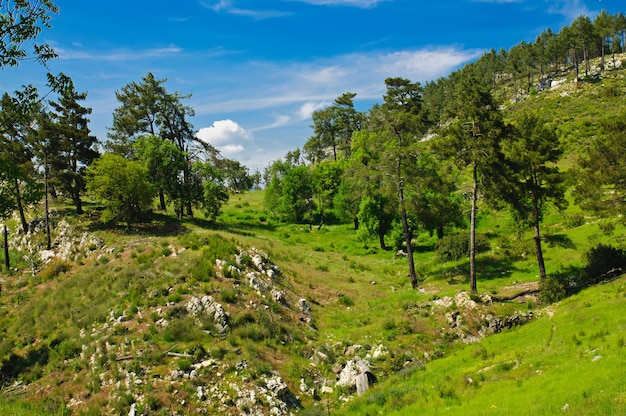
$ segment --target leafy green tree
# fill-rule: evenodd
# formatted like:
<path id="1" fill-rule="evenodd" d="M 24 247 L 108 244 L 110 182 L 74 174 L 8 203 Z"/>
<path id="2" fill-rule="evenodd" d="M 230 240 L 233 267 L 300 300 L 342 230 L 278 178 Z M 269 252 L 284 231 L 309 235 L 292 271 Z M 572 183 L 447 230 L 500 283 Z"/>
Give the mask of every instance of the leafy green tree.
<path id="1" fill-rule="evenodd" d="M 75 206 L 77 214 L 83 214 L 81 194 L 85 189 L 84 170 L 99 154 L 95 147 L 98 142 L 96 137 L 91 135 L 88 125 L 89 121 L 87 117 L 93 111 L 89 108 L 83 107 L 79 102 L 85 100 L 87 96 L 87 92 L 79 93 L 75 91 L 72 84 L 62 91 L 57 101 L 49 102 L 52 109 L 50 113 L 51 122 L 40 126 L 44 130 L 41 134 L 46 135 L 49 148 L 47 152 L 47 162 L 54 185 L 70 195 Z"/>
<path id="2" fill-rule="evenodd" d="M 226 158 L 220 158 L 214 160 L 215 167 L 222 172 L 224 178 L 224 182 L 229 191 L 233 193 L 242 193 L 250 190 L 254 186 L 255 178 L 249 172 L 249 168 L 243 165 L 238 161 Z"/>
<path id="3" fill-rule="evenodd" d="M 387 246 L 385 240 L 385 236 L 392 231 L 394 221 L 397 217 L 396 205 L 394 201 L 387 196 L 381 193 L 374 193 L 370 195 L 366 195 L 361 198 L 358 216 L 359 222 L 368 233 L 378 237 L 380 248 L 387 251 Z"/>
<path id="4" fill-rule="evenodd" d="M 623 156 L 626 152 L 626 125 L 624 121 L 626 114 L 622 113 L 620 117 L 604 126 L 602 133 L 589 144 L 586 154 L 580 158 L 575 176 L 577 181 L 574 191 L 576 202 L 580 204 L 583 209 L 589 210 L 606 219 L 620 219 L 619 221 L 626 222 L 624 214 L 626 210 L 626 161 Z M 612 229 L 614 220 L 609 220 L 607 230 Z"/>
<path id="5" fill-rule="evenodd" d="M 133 152 L 138 160 L 142 162 L 147 169 L 150 180 L 158 189 L 159 197 L 159 204 L 161 208 L 166 206 L 165 196 L 167 196 L 173 201 L 179 200 L 182 187 L 182 173 L 186 166 L 186 159 L 184 153 L 173 143 L 157 136 L 150 135 L 137 138 L 133 145 Z"/>
<path id="6" fill-rule="evenodd" d="M 383 97 L 384 103 L 380 106 L 379 111 L 373 110 L 370 123 L 374 129 L 379 129 L 384 136 L 383 149 L 381 160 L 385 173 L 396 193 L 397 197 L 399 215 L 405 240 L 409 271 L 409 277 L 413 288 L 417 288 L 418 284 L 413 255 L 412 242 L 414 230 L 410 225 L 409 214 L 407 208 L 407 196 L 411 194 L 418 194 L 422 191 L 415 186 L 418 181 L 409 180 L 421 177 L 420 167 L 423 161 L 422 156 L 423 147 L 420 142 L 426 131 L 425 116 L 422 108 L 423 98 L 423 89 L 419 83 L 413 83 L 409 80 L 401 78 L 389 78 L 385 80 L 386 93 Z"/>
<path id="7" fill-rule="evenodd" d="M 355 182 L 348 180 L 347 171 L 346 171 L 333 200 L 333 204 L 339 216 L 343 220 L 353 222 L 355 231 L 359 229 L 359 223 L 358 216 L 361 197 L 361 193 L 359 189 L 357 189 Z"/>
<path id="8" fill-rule="evenodd" d="M 196 138 L 193 127 L 187 119 L 195 114 L 193 109 L 183 104 L 182 100 L 190 98 L 190 95 L 182 95 L 177 92 L 169 93 L 164 85 L 167 79 L 157 80 L 152 73 L 148 73 L 140 83 L 134 82 L 129 83 L 115 94 L 121 105 L 113 111 L 113 125 L 109 130 L 110 141 L 107 145 L 110 150 L 129 158 L 133 158 L 133 150 L 132 143 L 139 137 L 147 135 L 154 135 L 170 141 L 176 145 L 187 157 L 186 167 L 183 171 L 183 179 L 180 192 L 185 208 L 185 215 L 193 216 L 193 197 L 192 192 L 193 180 L 191 176 L 190 167 L 193 163 L 192 156 L 202 155 L 206 161 L 218 153 L 214 148 Z M 161 205 L 160 209 L 165 210 L 165 206 Z"/>
<path id="9" fill-rule="evenodd" d="M 19 213 L 22 229 L 28 233 L 29 225 L 25 214 L 27 207 L 40 201 L 42 196 L 42 188 L 38 181 L 33 160 L 33 148 L 28 140 L 31 130 L 31 120 L 35 117 L 37 108 L 36 91 L 32 90 L 33 97 L 13 96 L 5 93 L 0 100 L 1 109 L 0 114 L 0 145 L 1 169 L 0 194 L 0 213 L 5 218 L 15 210 Z M 32 103 L 27 108 L 24 103 Z"/>
<path id="10" fill-rule="evenodd" d="M 222 211 L 222 206 L 229 200 L 228 188 L 225 184 L 225 178 L 224 171 L 217 169 L 212 163 L 206 162 L 196 162 L 193 167 L 193 177 L 198 177 L 201 179 L 197 182 L 202 184 L 202 188 L 201 194 L 197 200 L 198 205 L 204 210 L 205 217 L 211 221 L 215 221 Z"/>
<path id="11" fill-rule="evenodd" d="M 509 133 L 502 116 L 488 86 L 482 83 L 474 71 L 474 67 L 470 64 L 460 72 L 455 92 L 456 102 L 454 120 L 443 133 L 438 149 L 442 154 L 450 156 L 460 168 L 470 167 L 471 177 L 471 185 L 470 198 L 472 206 L 470 212 L 470 289 L 472 293 L 477 293 L 476 274 L 476 223 L 478 208 L 479 184 L 487 185 L 491 182 L 497 183 L 499 179 L 499 169 L 503 164 L 502 155 L 499 148 L 500 141 Z"/>
<path id="12" fill-rule="evenodd" d="M 327 209 L 332 207 L 334 198 L 338 191 L 341 184 L 344 171 L 344 163 L 340 161 L 324 161 L 313 166 L 312 171 L 313 188 L 315 196 L 318 202 L 318 206 L 320 217 L 320 222 L 319 227 L 321 228 L 324 223 Z"/>
<path id="13" fill-rule="evenodd" d="M 597 14 L 593 21 L 593 28 L 599 42 L 599 47 L 601 55 L 601 61 L 600 68 L 603 73 L 605 70 L 605 59 L 606 43 L 612 40 L 614 35 L 616 32 L 616 16 L 611 15 L 604 9 L 599 13 Z"/>
<path id="14" fill-rule="evenodd" d="M 0 11 L 1 15 L 0 22 L 0 67 L 17 66 L 24 61 L 34 59 L 42 63 L 44 63 L 57 56 L 54 51 L 48 44 L 40 44 L 35 41 L 44 29 L 50 29 L 52 15 L 57 14 L 59 9 L 51 0 L 19 0 L 15 1 L 0 1 Z M 32 51 L 27 51 L 26 46 L 32 47 Z"/>
<path id="15" fill-rule="evenodd" d="M 292 221 L 298 223 L 303 221 L 308 213 L 310 227 L 312 226 L 313 214 L 313 181 L 311 172 L 308 166 L 300 165 L 294 167 L 286 172 L 282 182 L 282 194 L 280 202 L 280 212 Z"/>
<path id="16" fill-rule="evenodd" d="M 532 225 L 534 232 L 534 237 L 537 261 L 541 280 L 545 280 L 546 276 L 545 264 L 542 250 L 540 226 L 549 203 L 553 204 L 560 210 L 564 210 L 568 204 L 565 198 L 565 179 L 556 164 L 561 158 L 563 151 L 554 127 L 548 124 L 535 113 L 522 113 L 517 125 L 516 134 L 512 134 L 503 141 L 502 148 L 505 160 L 509 168 L 504 180 L 498 181 L 498 188 L 497 197 L 502 198 L 511 208 L 517 218 Z"/>
<path id="17" fill-rule="evenodd" d="M 156 190 L 153 184 L 149 181 L 147 168 L 141 162 L 129 160 L 120 155 L 112 153 L 105 153 L 91 164 L 86 170 L 87 178 L 87 189 L 95 199 L 105 205 L 102 217 L 103 222 L 114 222 L 121 221 L 129 223 L 139 221 L 150 206 Z"/>
<path id="18" fill-rule="evenodd" d="M 313 163 L 328 159 L 327 149 L 332 149 L 332 160 L 338 161 L 338 153 L 343 153 L 344 158 L 349 158 L 350 152 L 352 133 L 360 129 L 364 118 L 363 114 L 355 110 L 353 100 L 356 94 L 347 92 L 336 98 L 333 104 L 325 108 L 314 111 L 312 115 L 314 135 L 305 143 L 304 151 L 308 160 Z"/>

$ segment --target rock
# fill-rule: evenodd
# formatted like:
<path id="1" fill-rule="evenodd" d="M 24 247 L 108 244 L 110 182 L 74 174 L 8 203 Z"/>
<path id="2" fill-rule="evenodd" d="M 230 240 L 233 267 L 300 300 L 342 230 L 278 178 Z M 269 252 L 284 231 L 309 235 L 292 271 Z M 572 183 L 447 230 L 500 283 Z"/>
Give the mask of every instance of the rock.
<path id="1" fill-rule="evenodd" d="M 257 254 L 252 257 L 251 260 L 253 264 L 259 271 L 263 271 L 264 270 L 264 266 L 263 259 L 261 256 Z"/>
<path id="2" fill-rule="evenodd" d="M 354 345 L 352 345 L 346 348 L 344 355 L 348 357 L 353 357 L 357 355 L 358 355 L 359 351 L 361 351 L 363 347 L 361 346 L 363 345 L 356 344 Z"/>
<path id="3" fill-rule="evenodd" d="M 357 391 L 357 395 L 360 396 L 362 395 L 368 390 L 369 386 L 369 381 L 368 376 L 366 373 L 362 373 L 358 375 L 357 376 L 355 382 Z"/>
<path id="4" fill-rule="evenodd" d="M 387 348 L 381 344 L 379 344 L 372 354 L 372 358 L 375 359 L 377 359 L 388 355 L 390 353 L 389 352 Z"/>
<path id="5" fill-rule="evenodd" d="M 304 379 L 302 378 L 301 377 L 299 387 L 300 391 L 304 393 L 308 391 L 308 386 L 306 384 Z"/>
<path id="6" fill-rule="evenodd" d="M 284 306 L 288 306 L 287 299 L 287 295 L 285 291 L 272 289 L 274 290 L 271 291 L 272 298 L 277 302 L 283 305 Z"/>
<path id="7" fill-rule="evenodd" d="M 325 385 L 323 387 L 322 385 L 321 392 L 323 394 L 332 394 L 333 392 L 333 388 Z"/>
<path id="8" fill-rule="evenodd" d="M 266 386 L 269 391 L 272 395 L 280 400 L 288 406 L 294 408 L 299 408 L 300 406 L 298 399 L 293 395 L 286 384 L 281 377 L 276 374 L 266 380 Z"/>
<path id="9" fill-rule="evenodd" d="M 55 252 L 52 250 L 41 250 L 39 253 L 40 260 L 42 263 L 47 264 L 51 259 L 55 257 Z"/>
<path id="10" fill-rule="evenodd" d="M 342 370 L 339 376 L 339 380 L 335 384 L 339 386 L 354 388 L 356 387 L 356 379 L 360 374 L 364 374 L 371 373 L 368 363 L 363 360 L 356 358 L 348 361 Z"/>
<path id="11" fill-rule="evenodd" d="M 312 310 L 306 299 L 301 298 L 298 302 L 298 308 L 300 311 L 302 315 L 300 319 L 301 321 L 305 322 L 310 325 L 313 326 Z"/>
<path id="12" fill-rule="evenodd" d="M 186 308 L 189 314 L 196 317 L 199 314 L 205 314 L 211 316 L 217 329 L 223 334 L 227 330 L 230 319 L 230 315 L 225 310 L 222 305 L 217 302 L 212 296 L 207 295 L 200 298 L 193 296 L 187 303 Z"/>

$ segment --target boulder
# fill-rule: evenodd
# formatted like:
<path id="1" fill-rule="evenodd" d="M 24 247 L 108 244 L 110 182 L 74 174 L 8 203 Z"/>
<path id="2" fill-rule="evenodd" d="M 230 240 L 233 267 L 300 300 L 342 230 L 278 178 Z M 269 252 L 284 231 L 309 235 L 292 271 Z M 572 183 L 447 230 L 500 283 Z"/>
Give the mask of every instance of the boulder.
<path id="1" fill-rule="evenodd" d="M 367 362 L 359 358 L 357 358 L 348 361 L 339 375 L 339 379 L 336 383 L 337 386 L 346 387 L 353 389 L 357 389 L 357 394 L 360 391 L 359 395 L 363 393 L 368 388 L 370 384 L 374 383 L 376 379 L 371 370 Z"/>

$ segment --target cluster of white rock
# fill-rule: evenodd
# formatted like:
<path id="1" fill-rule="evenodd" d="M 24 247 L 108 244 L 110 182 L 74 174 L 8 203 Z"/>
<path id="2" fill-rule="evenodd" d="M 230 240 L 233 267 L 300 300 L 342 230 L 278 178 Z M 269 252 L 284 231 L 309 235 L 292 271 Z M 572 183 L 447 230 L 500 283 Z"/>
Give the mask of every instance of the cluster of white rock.
<path id="1" fill-rule="evenodd" d="M 189 314 L 193 316 L 197 316 L 201 314 L 205 314 L 211 317 L 217 330 L 222 334 L 226 333 L 230 319 L 230 314 L 224 309 L 222 305 L 215 300 L 212 296 L 206 295 L 201 298 L 194 296 L 187 302 L 186 309 Z"/>

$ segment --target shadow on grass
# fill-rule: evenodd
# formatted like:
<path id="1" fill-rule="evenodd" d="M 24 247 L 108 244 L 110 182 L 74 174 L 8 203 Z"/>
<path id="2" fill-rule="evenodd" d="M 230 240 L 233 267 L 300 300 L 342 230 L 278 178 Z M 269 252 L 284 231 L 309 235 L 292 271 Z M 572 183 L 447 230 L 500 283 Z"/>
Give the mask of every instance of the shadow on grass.
<path id="1" fill-rule="evenodd" d="M 169 215 L 162 213 L 153 213 L 142 222 L 128 224 L 122 223 L 106 223 L 98 221 L 93 221 L 87 227 L 89 231 L 110 231 L 117 232 L 128 235 L 145 235 L 159 237 L 168 237 L 183 234 L 189 232 L 184 223 Z"/>
<path id="2" fill-rule="evenodd" d="M 552 248 L 555 247 L 559 247 L 569 249 L 575 249 L 577 248 L 571 238 L 566 235 L 562 234 L 556 234 L 554 235 L 544 235 L 544 239 L 548 246 Z"/>
<path id="3" fill-rule="evenodd" d="M 487 256 L 480 256 L 476 258 L 476 273 L 478 281 L 486 281 L 506 277 L 510 277 L 516 269 L 512 260 L 501 257 L 496 258 Z M 469 258 L 461 263 L 452 266 L 444 267 L 439 273 L 437 280 L 446 280 L 450 285 L 463 284 L 469 284 L 470 278 Z"/>

